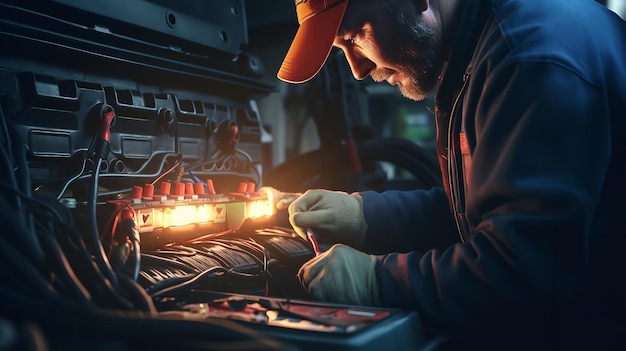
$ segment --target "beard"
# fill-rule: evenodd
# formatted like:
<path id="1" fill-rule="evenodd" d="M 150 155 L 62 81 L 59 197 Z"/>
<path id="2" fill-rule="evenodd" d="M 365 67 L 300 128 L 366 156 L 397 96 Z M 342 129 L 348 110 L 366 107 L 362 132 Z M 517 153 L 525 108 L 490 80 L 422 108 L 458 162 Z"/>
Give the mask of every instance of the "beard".
<path id="1" fill-rule="evenodd" d="M 439 41 L 437 35 L 433 30 L 422 23 L 417 12 L 407 12 L 406 8 L 401 8 L 396 1 L 386 1 L 388 8 L 395 17 L 395 31 L 397 40 L 384 46 L 381 51 L 386 53 L 386 58 L 394 64 L 394 70 L 402 74 L 406 78 L 398 82 L 397 86 L 401 94 L 407 98 L 418 101 L 422 100 L 437 86 L 443 67 L 443 60 L 437 45 Z M 394 72 L 385 68 L 378 68 L 370 73 L 373 80 L 379 82 L 384 80 Z"/>

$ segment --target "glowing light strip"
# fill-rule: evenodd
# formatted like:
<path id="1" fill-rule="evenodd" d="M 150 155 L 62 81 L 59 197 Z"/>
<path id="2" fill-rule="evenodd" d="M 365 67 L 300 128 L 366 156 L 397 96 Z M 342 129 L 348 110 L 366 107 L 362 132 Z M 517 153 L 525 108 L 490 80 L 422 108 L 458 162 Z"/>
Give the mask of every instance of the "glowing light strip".
<path id="1" fill-rule="evenodd" d="M 155 229 L 186 226 L 188 225 L 208 223 L 221 223 L 225 222 L 228 214 L 226 213 L 227 203 L 175 203 L 177 204 L 153 207 L 137 208 L 135 219 L 140 233 L 154 231 Z M 231 213 L 232 216 L 243 218 L 251 218 L 253 219 L 273 215 L 274 211 L 269 200 L 264 199 L 241 202 L 242 208 L 236 213 Z"/>

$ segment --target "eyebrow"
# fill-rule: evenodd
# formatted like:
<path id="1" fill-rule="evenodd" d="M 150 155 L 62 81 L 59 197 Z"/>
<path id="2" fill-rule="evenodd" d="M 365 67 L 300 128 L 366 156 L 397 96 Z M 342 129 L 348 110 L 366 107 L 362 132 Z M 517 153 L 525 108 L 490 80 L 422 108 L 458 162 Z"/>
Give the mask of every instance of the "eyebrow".
<path id="1" fill-rule="evenodd" d="M 352 35 L 350 36 L 357 34 L 362 29 L 362 25 L 360 26 L 347 27 L 342 25 L 339 29 L 336 35 L 338 37 L 342 37 L 348 35 Z"/>
<path id="2" fill-rule="evenodd" d="M 340 26 L 336 35 L 337 36 L 344 36 L 349 35 L 354 33 L 352 32 L 358 32 L 362 29 L 365 24 L 371 22 L 365 17 L 359 16 L 357 17 L 347 19 L 345 16 Z"/>
<path id="3" fill-rule="evenodd" d="M 341 26 L 338 31 L 336 35 L 337 36 L 344 36 L 351 30 L 349 30 L 346 28 L 342 26 Z"/>

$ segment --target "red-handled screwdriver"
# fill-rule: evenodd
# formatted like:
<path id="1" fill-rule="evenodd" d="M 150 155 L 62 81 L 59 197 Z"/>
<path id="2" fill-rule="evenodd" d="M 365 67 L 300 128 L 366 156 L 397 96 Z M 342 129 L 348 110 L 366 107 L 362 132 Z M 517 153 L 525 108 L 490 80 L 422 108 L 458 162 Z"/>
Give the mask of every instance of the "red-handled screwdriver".
<path id="1" fill-rule="evenodd" d="M 320 250 L 317 238 L 317 236 L 311 229 L 307 228 L 306 231 L 308 239 L 311 243 L 311 244 L 316 257 L 317 256 L 320 254 Z"/>

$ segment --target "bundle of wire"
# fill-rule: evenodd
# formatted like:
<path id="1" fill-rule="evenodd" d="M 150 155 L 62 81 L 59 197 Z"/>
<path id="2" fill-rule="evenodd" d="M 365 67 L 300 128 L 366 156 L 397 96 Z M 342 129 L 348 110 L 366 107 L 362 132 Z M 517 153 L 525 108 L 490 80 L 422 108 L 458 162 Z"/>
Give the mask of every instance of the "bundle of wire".
<path id="1" fill-rule="evenodd" d="M 201 319 L 185 312 L 158 312 L 148 294 L 130 276 L 114 271 L 107 260 L 99 240 L 93 238 L 91 233 L 80 233 L 74 227 L 71 212 L 54 197 L 48 198 L 32 193 L 28 162 L 27 149 L 14 125 L 7 119 L 0 105 L 0 194 L 0 225 L 3 229 L 0 235 L 0 279 L 3 283 L 0 289 L 0 327 L 3 337 L 2 344 L 6 349 L 43 350 L 105 349 L 126 350 L 161 350 L 165 349 L 188 350 L 281 350 L 289 348 L 284 344 L 230 321 Z M 91 172 L 94 202 L 97 197 L 98 162 L 96 157 Z"/>
<path id="2" fill-rule="evenodd" d="M 187 243 L 173 246 L 153 252 L 142 253 L 142 260 L 148 261 L 148 266 L 153 264 L 179 268 L 188 274 L 175 278 L 170 277 L 147 287 L 146 291 L 151 297 L 156 298 L 175 295 L 178 291 L 184 291 L 199 286 L 202 280 L 207 281 L 210 277 L 227 275 L 231 278 L 248 279 L 252 281 L 264 281 L 264 295 L 268 297 L 270 281 L 279 290 L 284 298 L 289 298 L 282 288 L 280 284 L 271 273 L 269 267 L 274 260 L 264 247 L 251 238 L 228 238 L 230 231 L 222 236 L 218 235 L 212 235 L 208 238 L 194 240 Z M 150 280 L 149 274 L 142 270 L 141 275 Z"/>

